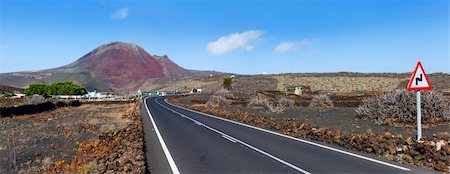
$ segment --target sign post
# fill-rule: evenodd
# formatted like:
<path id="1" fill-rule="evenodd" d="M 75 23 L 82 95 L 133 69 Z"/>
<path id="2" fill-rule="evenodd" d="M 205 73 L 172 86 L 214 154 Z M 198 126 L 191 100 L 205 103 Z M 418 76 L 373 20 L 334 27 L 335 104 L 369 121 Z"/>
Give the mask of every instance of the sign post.
<path id="1" fill-rule="evenodd" d="M 422 136 L 421 119 L 421 95 L 420 90 L 417 90 L 416 95 L 416 99 L 417 115 L 417 138 L 418 142 L 420 140 Z"/>
<path id="2" fill-rule="evenodd" d="M 420 61 L 418 61 L 414 71 L 410 79 L 408 86 L 408 90 L 413 91 L 413 90 L 417 91 L 416 93 L 416 97 L 417 117 L 417 138 L 418 142 L 422 137 L 421 120 L 421 95 L 420 91 L 423 90 L 431 90 L 432 88 L 431 83 L 430 83 L 426 74 Z"/>

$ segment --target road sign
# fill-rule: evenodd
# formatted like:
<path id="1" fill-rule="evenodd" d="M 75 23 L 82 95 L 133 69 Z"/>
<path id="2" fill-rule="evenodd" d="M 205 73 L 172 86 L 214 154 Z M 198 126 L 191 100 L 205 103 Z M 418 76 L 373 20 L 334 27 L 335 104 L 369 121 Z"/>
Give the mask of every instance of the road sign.
<path id="1" fill-rule="evenodd" d="M 431 90 L 432 88 L 431 83 L 430 83 L 426 74 L 420 61 L 418 61 L 416 65 L 415 69 L 410 79 L 408 86 L 408 90 L 416 90 L 416 97 L 417 117 L 417 139 L 419 142 L 422 136 L 421 121 L 421 101 L 420 96 L 421 98 L 420 90 Z"/>
<path id="2" fill-rule="evenodd" d="M 432 88 L 431 83 L 430 83 L 426 74 L 420 61 L 419 61 L 416 66 L 414 71 L 411 77 L 407 88 L 409 89 L 407 90 L 431 90 Z"/>

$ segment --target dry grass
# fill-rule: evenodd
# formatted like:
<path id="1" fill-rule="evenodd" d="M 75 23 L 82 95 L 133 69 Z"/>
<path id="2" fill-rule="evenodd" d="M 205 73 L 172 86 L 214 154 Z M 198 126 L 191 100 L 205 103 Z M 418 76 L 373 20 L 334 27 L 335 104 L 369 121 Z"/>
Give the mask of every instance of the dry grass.
<path id="1" fill-rule="evenodd" d="M 333 102 L 328 95 L 324 94 L 318 94 L 320 95 L 316 95 L 312 96 L 312 99 L 310 104 L 309 107 L 316 108 L 329 108 L 334 107 L 334 106 Z"/>
<path id="2" fill-rule="evenodd" d="M 258 107 L 267 109 L 273 113 L 281 114 L 286 109 L 294 106 L 294 101 L 288 97 L 286 96 L 284 96 L 278 99 L 274 102 L 271 101 L 270 98 L 264 95 L 257 95 L 252 98 L 249 101 L 247 106 L 250 107 L 254 108 L 258 108 Z"/>
<path id="3" fill-rule="evenodd" d="M 404 90 L 397 90 L 393 92 L 385 94 L 376 98 L 371 98 L 365 101 L 363 105 L 357 108 L 356 113 L 357 111 L 356 117 L 360 118 L 373 120 L 378 124 L 386 124 L 390 125 L 397 124 L 411 124 L 416 123 L 416 117 L 417 113 L 416 106 L 416 96 L 415 92 Z M 427 124 L 435 124 L 450 121 L 450 103 L 443 95 L 435 91 L 429 92 L 422 92 L 421 98 L 422 116 L 422 123 Z"/>

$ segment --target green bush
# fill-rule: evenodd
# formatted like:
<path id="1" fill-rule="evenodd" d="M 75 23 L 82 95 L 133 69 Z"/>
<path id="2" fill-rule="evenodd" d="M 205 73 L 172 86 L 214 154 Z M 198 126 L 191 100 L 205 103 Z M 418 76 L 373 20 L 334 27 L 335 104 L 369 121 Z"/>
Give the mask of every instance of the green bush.
<path id="1" fill-rule="evenodd" d="M 223 84 L 223 88 L 229 90 L 232 88 L 232 84 L 233 80 L 232 82 L 233 79 L 230 77 L 226 77 L 225 79 L 224 77 Z"/>
<path id="2" fill-rule="evenodd" d="M 52 85 L 42 84 L 31 84 L 29 87 L 25 89 L 25 94 L 28 95 L 35 95 L 35 94 L 44 96 L 53 95 L 82 95 L 87 93 L 87 90 L 82 86 L 78 84 L 68 81 L 62 81 L 64 82 L 59 82 L 51 84 Z"/>
<path id="3" fill-rule="evenodd" d="M 37 94 L 38 95 L 46 96 L 50 94 L 50 86 L 46 84 L 30 84 L 29 87 L 25 89 L 25 94 L 28 95 L 28 96 Z"/>
<path id="4" fill-rule="evenodd" d="M 86 89 L 82 86 L 78 84 L 68 81 L 63 81 L 65 82 L 60 82 L 54 83 L 51 85 L 50 86 L 51 91 L 50 94 L 53 95 L 82 95 L 87 93 Z"/>

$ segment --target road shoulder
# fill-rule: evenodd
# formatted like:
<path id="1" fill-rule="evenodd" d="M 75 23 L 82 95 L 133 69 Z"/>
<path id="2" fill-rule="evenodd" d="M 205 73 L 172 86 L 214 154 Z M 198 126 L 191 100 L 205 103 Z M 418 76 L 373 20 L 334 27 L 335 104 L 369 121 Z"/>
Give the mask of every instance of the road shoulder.
<path id="1" fill-rule="evenodd" d="M 145 100 L 144 99 L 141 105 L 141 113 L 143 122 L 144 132 L 145 154 L 146 154 L 147 170 L 148 173 L 171 173 L 170 165 L 169 164 L 166 158 L 160 143 L 158 139 L 156 134 L 155 129 L 152 124 L 151 121 L 144 104 Z"/>

